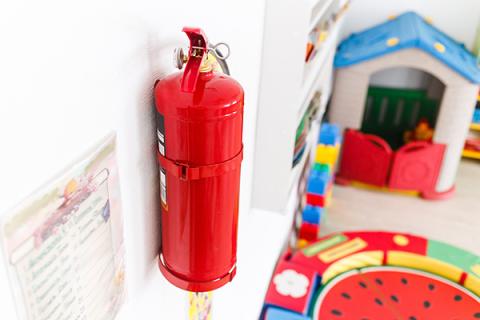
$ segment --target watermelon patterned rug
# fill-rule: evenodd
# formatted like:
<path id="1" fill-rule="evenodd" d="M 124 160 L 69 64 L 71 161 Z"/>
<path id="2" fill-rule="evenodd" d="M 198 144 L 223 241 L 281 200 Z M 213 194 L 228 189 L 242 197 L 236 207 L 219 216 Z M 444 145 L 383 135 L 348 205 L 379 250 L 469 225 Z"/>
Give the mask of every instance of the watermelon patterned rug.
<path id="1" fill-rule="evenodd" d="M 260 319 L 271 320 L 422 320 L 470 320 L 480 319 L 480 258 L 468 252 L 440 242 L 406 234 L 383 232 L 348 232 L 327 236 L 298 251 L 293 252 L 288 250 L 283 254 L 277 265 L 265 299 L 265 305 Z"/>

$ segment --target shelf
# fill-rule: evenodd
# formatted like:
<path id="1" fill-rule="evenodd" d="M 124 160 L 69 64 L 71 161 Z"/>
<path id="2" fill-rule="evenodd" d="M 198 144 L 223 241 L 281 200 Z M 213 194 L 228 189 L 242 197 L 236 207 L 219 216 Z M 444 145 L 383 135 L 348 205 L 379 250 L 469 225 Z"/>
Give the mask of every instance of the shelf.
<path id="1" fill-rule="evenodd" d="M 293 188 L 296 184 L 298 180 L 308 158 L 308 154 L 311 153 L 314 147 L 317 143 L 317 139 L 320 127 L 319 119 L 312 122 L 310 130 L 308 134 L 304 153 L 300 161 L 292 170 L 290 185 L 289 189 L 291 194 Z"/>
<path id="2" fill-rule="evenodd" d="M 308 106 L 310 100 L 317 91 L 321 93 L 321 102 L 317 114 L 323 113 L 331 91 L 334 54 L 341 26 L 345 19 L 349 0 L 304 0 L 295 2 L 291 0 L 266 0 L 264 42 L 262 52 L 261 71 L 255 146 L 252 191 L 252 208 L 283 212 L 292 189 L 296 189 L 299 177 L 316 140 L 315 134 L 308 131 L 305 144 L 305 153 L 294 168 L 292 168 L 293 154 L 295 146 L 297 128 Z M 321 24 L 324 19 L 330 19 L 328 36 L 323 43 L 319 45 L 316 54 L 308 64 L 305 63 L 305 54 L 306 44 L 312 27 Z M 282 72 L 289 76 L 278 82 L 278 66 L 282 66 Z M 338 9 L 334 20 L 332 15 Z M 288 43 L 287 48 L 282 45 Z"/>
<path id="3" fill-rule="evenodd" d="M 311 7 L 312 13 L 309 26 L 309 30 L 311 31 L 317 26 L 321 19 L 334 2 L 336 0 L 317 0 L 315 1 L 311 1 Z"/>
<path id="4" fill-rule="evenodd" d="M 344 21 L 344 15 L 342 15 L 331 29 L 327 38 L 317 53 L 316 57 L 311 61 L 304 67 L 304 75 L 302 87 L 300 94 L 300 99 L 302 108 L 303 108 L 314 86 L 319 75 L 324 67 L 325 67 L 330 53 L 335 52 L 337 41 L 338 34 L 341 27 Z"/>
<path id="5" fill-rule="evenodd" d="M 480 153 L 479 151 L 467 150 L 464 149 L 462 153 L 462 156 L 466 158 L 477 159 L 479 159 L 480 161 Z"/>
<path id="6" fill-rule="evenodd" d="M 470 126 L 470 130 L 479 131 L 480 131 L 480 123 L 472 123 Z"/>

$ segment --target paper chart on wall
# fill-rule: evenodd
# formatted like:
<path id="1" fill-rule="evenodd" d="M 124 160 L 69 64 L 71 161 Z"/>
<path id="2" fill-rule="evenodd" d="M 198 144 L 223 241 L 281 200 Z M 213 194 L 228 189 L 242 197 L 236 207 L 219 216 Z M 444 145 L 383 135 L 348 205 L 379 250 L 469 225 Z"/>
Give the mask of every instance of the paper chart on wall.
<path id="1" fill-rule="evenodd" d="M 125 295 L 124 282 L 124 254 L 120 196 L 115 155 L 115 136 L 111 135 L 72 166 L 5 216 L 1 224 L 1 240 L 19 319 L 34 320 L 101 320 L 114 319 Z"/>

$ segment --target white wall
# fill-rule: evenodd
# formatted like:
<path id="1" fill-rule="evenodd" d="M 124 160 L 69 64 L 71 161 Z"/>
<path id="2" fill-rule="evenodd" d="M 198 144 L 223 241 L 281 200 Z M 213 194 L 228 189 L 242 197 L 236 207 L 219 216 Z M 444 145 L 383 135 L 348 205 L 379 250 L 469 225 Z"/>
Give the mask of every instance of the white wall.
<path id="1" fill-rule="evenodd" d="M 181 32 L 182 25 L 202 26 L 212 41 L 224 41 L 230 44 L 232 52 L 229 62 L 231 73 L 244 87 L 246 93 L 244 138 L 245 148 L 242 171 L 241 220 L 245 217 L 249 206 L 257 93 L 263 21 L 264 1 L 168 1 L 148 0 L 126 1 L 74 1 L 49 0 L 41 1 L 5 1 L 0 4 L 0 136 L 1 153 L 0 168 L 0 215 L 9 209 L 80 155 L 100 138 L 112 130 L 117 130 L 119 172 L 122 186 L 127 257 L 127 279 L 129 287 L 129 306 L 123 312 L 122 319 L 181 319 L 186 313 L 187 300 L 184 293 L 167 284 L 160 275 L 155 263 L 155 257 L 158 244 L 158 182 L 154 152 L 155 148 L 152 100 L 152 86 L 155 79 L 171 72 L 172 50 L 177 44 L 187 44 L 186 38 Z M 14 311 L 1 260 L 0 263 L 0 300 L 2 304 L 2 319 L 14 319 Z M 228 319 L 225 314 L 216 319 Z"/>

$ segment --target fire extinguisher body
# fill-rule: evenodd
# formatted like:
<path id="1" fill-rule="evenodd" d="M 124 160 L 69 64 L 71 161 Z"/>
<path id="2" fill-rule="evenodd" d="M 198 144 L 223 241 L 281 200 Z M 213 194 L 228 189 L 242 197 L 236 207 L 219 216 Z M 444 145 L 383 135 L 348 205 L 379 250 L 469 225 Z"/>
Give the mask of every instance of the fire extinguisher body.
<path id="1" fill-rule="evenodd" d="M 198 74 L 195 92 L 182 92 L 182 71 L 166 77 L 158 82 L 154 91 L 157 115 L 158 152 L 160 175 L 160 187 L 162 232 L 159 265 L 162 272 L 169 281 L 178 287 L 191 291 L 208 291 L 221 287 L 235 276 L 240 176 L 240 167 L 243 151 L 242 141 L 243 107 L 244 94 L 241 85 L 229 76 L 211 71 Z"/>

